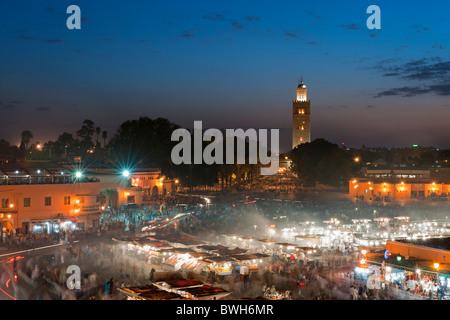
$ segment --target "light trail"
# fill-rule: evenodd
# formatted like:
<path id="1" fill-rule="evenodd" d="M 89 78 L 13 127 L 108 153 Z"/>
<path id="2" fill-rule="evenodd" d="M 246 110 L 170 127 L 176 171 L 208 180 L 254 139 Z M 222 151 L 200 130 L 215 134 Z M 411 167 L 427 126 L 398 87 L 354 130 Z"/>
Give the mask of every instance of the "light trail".
<path id="1" fill-rule="evenodd" d="M 52 245 L 36 248 L 26 250 L 18 251 L 10 253 L 0 255 L 0 257 L 2 257 L 14 255 L 16 254 L 30 252 L 45 249 L 60 246 L 65 245 L 63 242 L 62 244 L 58 244 Z M 71 243 L 67 243 L 67 245 L 70 244 L 78 243 L 80 241 L 78 240 L 72 242 Z M 2 261 L 4 260 L 0 261 L 0 262 L 4 262 Z"/>
<path id="2" fill-rule="evenodd" d="M 6 295 L 12 299 L 14 300 L 18 300 L 16 298 L 10 295 L 1 288 L 0 287 L 0 291 L 1 291 Z"/>

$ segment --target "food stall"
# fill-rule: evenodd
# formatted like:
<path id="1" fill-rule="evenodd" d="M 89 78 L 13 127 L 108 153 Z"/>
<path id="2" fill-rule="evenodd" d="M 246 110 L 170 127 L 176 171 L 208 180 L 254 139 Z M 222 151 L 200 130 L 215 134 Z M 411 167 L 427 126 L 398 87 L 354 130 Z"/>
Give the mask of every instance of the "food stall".
<path id="1" fill-rule="evenodd" d="M 208 264 L 204 268 L 203 272 L 207 273 L 212 271 L 216 272 L 217 275 L 222 276 L 231 275 L 232 273 L 232 264 L 235 260 L 233 258 L 229 257 L 213 256 L 209 256 L 211 257 L 207 257 L 203 258 L 203 261 Z"/>
<path id="2" fill-rule="evenodd" d="M 198 280 L 194 279 L 189 279 L 187 280 L 173 280 L 163 281 L 155 283 L 155 285 L 162 290 L 166 290 L 169 292 L 177 294 L 181 296 L 186 299 L 202 300 L 206 300 L 219 299 L 225 297 L 231 293 L 219 287 L 215 287 L 209 286 L 204 284 Z"/>
<path id="3" fill-rule="evenodd" d="M 128 245 L 128 249 L 130 254 L 139 258 L 140 259 L 152 264 L 156 264 L 160 265 L 164 260 L 168 254 L 173 248 L 166 243 L 147 237 L 144 237 L 137 240 L 133 240 Z"/>
<path id="4" fill-rule="evenodd" d="M 142 286 L 137 286 L 121 288 L 117 290 L 127 296 L 127 300 L 183 300 L 182 296 L 176 293 L 163 290 L 153 285 L 146 285 Z"/>
<path id="5" fill-rule="evenodd" d="M 191 295 L 192 299 L 199 300 L 218 300 L 227 296 L 231 294 L 231 293 L 224 289 L 219 287 L 214 287 L 207 285 L 203 285 L 199 287 L 191 287 L 183 289 L 186 293 Z"/>
<path id="6" fill-rule="evenodd" d="M 151 236 L 153 239 L 168 243 L 171 246 L 177 248 L 190 248 L 198 246 L 205 244 L 205 242 L 198 240 L 196 237 L 190 236 L 186 234 L 181 233 L 179 234 L 173 234 L 169 235 L 163 234 L 156 234 Z"/>
<path id="7" fill-rule="evenodd" d="M 204 261 L 203 260 L 204 257 L 208 257 L 209 255 L 204 253 L 198 252 L 189 252 L 189 259 L 188 259 L 181 265 L 181 269 L 186 271 L 188 272 L 192 272 L 197 274 L 201 274 L 202 271 L 208 263 Z"/>
<path id="8" fill-rule="evenodd" d="M 271 255 L 273 248 L 274 250 L 274 245 L 276 242 L 275 240 L 267 239 L 259 239 L 258 241 L 262 243 L 262 247 L 261 245 L 260 248 L 259 248 L 262 253 L 270 253 Z"/>
<path id="9" fill-rule="evenodd" d="M 258 272 L 259 270 L 260 265 L 263 263 L 263 259 L 265 259 L 269 257 L 268 255 L 260 254 L 237 254 L 230 256 L 230 257 L 237 261 L 234 263 L 236 271 L 240 272 L 241 267 L 247 267 L 250 274 Z"/>
<path id="10" fill-rule="evenodd" d="M 218 255 L 219 250 L 225 250 L 229 248 L 221 245 L 208 245 L 204 244 L 206 245 L 201 245 L 196 247 L 196 249 L 198 252 L 202 252 L 207 253 L 213 255 Z"/>

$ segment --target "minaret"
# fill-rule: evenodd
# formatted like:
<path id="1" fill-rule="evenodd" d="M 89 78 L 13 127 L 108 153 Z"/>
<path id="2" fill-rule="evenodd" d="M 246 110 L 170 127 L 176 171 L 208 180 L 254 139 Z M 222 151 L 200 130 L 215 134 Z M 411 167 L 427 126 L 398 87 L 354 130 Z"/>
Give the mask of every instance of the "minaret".
<path id="1" fill-rule="evenodd" d="M 307 99 L 307 90 L 306 86 L 303 82 L 303 77 L 297 88 L 297 93 L 296 100 L 293 100 L 293 121 L 292 136 L 293 138 L 292 143 L 292 147 L 294 148 L 303 143 L 311 142 L 310 127 L 310 100 Z"/>

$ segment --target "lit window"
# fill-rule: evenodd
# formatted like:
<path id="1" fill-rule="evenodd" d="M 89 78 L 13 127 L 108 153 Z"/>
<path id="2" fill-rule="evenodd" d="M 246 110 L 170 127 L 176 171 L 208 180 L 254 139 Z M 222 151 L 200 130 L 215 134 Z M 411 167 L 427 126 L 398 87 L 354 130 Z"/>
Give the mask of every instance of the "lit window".
<path id="1" fill-rule="evenodd" d="M 45 206 L 51 206 L 51 197 L 45 197 Z"/>
<path id="2" fill-rule="evenodd" d="M 9 199 L 2 199 L 2 208 L 8 208 L 9 206 Z"/>
<path id="3" fill-rule="evenodd" d="M 70 196 L 65 196 L 64 199 L 64 205 L 70 205 Z"/>

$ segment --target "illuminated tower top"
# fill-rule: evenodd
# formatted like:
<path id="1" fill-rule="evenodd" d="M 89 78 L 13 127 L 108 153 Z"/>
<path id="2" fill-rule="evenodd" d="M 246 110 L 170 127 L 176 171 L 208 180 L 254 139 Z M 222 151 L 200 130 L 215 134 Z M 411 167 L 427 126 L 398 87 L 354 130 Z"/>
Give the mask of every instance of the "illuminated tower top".
<path id="1" fill-rule="evenodd" d="M 297 99 L 295 100 L 299 101 L 304 102 L 302 101 L 307 101 L 307 90 L 306 86 L 303 82 L 303 77 L 298 85 L 297 90 Z"/>

